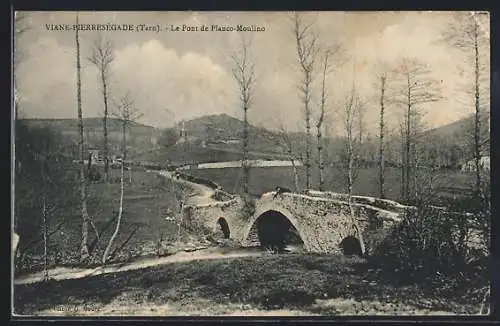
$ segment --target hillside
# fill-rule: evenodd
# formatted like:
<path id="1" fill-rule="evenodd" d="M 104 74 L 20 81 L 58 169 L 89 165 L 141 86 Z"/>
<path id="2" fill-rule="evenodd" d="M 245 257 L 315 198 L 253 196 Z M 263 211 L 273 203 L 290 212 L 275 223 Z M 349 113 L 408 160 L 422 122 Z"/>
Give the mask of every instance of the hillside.
<path id="1" fill-rule="evenodd" d="M 474 120 L 475 116 L 472 113 L 472 115 L 444 126 L 430 130 L 424 133 L 423 138 L 423 142 L 444 142 L 448 145 L 467 146 L 472 143 L 472 137 L 474 129 Z M 483 149 L 485 153 L 489 152 L 489 136 L 490 132 L 489 113 L 487 112 L 481 115 L 480 123 L 481 125 L 481 138 L 485 145 Z"/>
<path id="2" fill-rule="evenodd" d="M 241 153 L 242 147 L 242 143 L 238 140 L 242 138 L 243 126 L 243 121 L 225 114 L 200 117 L 184 122 L 184 129 L 191 143 L 200 145 L 203 142 L 205 146 L 213 150 L 236 154 Z M 288 160 L 284 139 L 280 132 L 270 130 L 250 124 L 248 132 L 249 136 L 249 149 L 251 158 L 274 159 L 279 159 Z M 294 153 L 299 156 L 305 152 L 305 132 L 290 132 L 289 135 Z M 343 145 L 339 139 L 329 139 L 325 141 L 332 150 L 327 152 L 333 153 L 337 150 L 341 149 Z M 178 133 L 182 130 L 182 124 L 178 124 L 175 128 Z M 313 144 L 312 152 L 314 153 L 316 146 Z M 237 157 L 241 159 L 241 154 Z"/>
<path id="3" fill-rule="evenodd" d="M 210 115 L 197 118 L 184 122 L 184 127 L 187 134 L 193 141 L 204 141 L 208 144 L 215 145 L 219 145 L 223 144 L 227 147 L 236 148 L 240 149 L 242 145 L 237 141 L 242 138 L 244 122 L 238 119 L 225 114 L 218 115 Z M 249 150 L 269 152 L 281 152 L 281 150 L 276 148 L 280 142 L 280 138 L 278 134 L 263 128 L 257 127 L 250 124 L 248 132 L 249 134 Z M 183 124 L 179 124 L 176 129 L 181 129 Z"/>
<path id="4" fill-rule="evenodd" d="M 129 150 L 135 159 L 153 161 L 159 163 L 187 164 L 241 159 L 243 121 L 225 114 L 202 116 L 185 121 L 168 130 L 163 130 L 138 123 L 129 124 L 127 136 Z M 419 138 L 425 156 L 439 156 L 440 164 L 447 165 L 455 165 L 470 158 L 470 132 L 473 126 L 473 115 L 452 123 L 424 132 Z M 288 159 L 282 136 L 277 132 L 260 127 L 249 125 L 249 150 L 251 159 Z M 77 119 L 23 119 L 30 126 L 49 127 L 58 132 L 70 142 L 78 142 Z M 102 118 L 85 118 L 84 122 L 85 136 L 90 147 L 102 147 Z M 324 149 L 327 162 L 338 162 L 344 145 L 342 138 L 325 139 Z M 121 120 L 112 118 L 108 122 L 109 138 L 113 152 L 119 151 L 121 140 Z M 397 162 L 400 154 L 400 137 L 387 138 L 387 150 L 386 159 L 391 162 Z M 302 157 L 305 152 L 305 134 L 301 132 L 294 132 L 289 135 L 295 155 Z M 364 144 L 363 156 L 366 161 L 376 161 L 379 142 L 373 139 Z M 311 156 L 316 157 L 316 147 L 314 138 Z M 173 144 L 162 140 L 166 137 L 174 137 Z M 490 130 L 486 130 L 484 137 L 485 140 Z"/>
<path id="5" fill-rule="evenodd" d="M 156 142 L 162 131 L 154 127 L 134 122 L 130 122 L 127 128 L 127 139 L 128 147 L 133 154 L 143 151 L 151 150 L 156 147 Z M 78 131 L 78 119 L 21 119 L 30 127 L 47 127 L 58 133 L 70 143 L 77 143 L 79 138 Z M 103 130 L 102 118 L 84 118 L 84 133 L 85 139 L 89 147 L 98 148 L 102 148 Z M 120 150 L 122 135 L 122 120 L 114 118 L 108 118 L 108 136 L 111 152 L 116 153 Z"/>
<path id="6" fill-rule="evenodd" d="M 434 164 L 446 167 L 459 168 L 461 164 L 473 158 L 473 143 L 474 115 L 470 115 L 464 118 L 442 126 L 433 129 L 427 130 L 417 136 L 418 150 L 419 156 L 422 164 Z M 388 159 L 393 162 L 399 162 L 401 154 L 401 140 L 399 135 L 388 138 L 386 143 Z M 490 150 L 489 145 L 489 112 L 482 115 L 481 126 L 482 132 L 481 136 L 482 148 L 482 155 L 489 155 Z"/>

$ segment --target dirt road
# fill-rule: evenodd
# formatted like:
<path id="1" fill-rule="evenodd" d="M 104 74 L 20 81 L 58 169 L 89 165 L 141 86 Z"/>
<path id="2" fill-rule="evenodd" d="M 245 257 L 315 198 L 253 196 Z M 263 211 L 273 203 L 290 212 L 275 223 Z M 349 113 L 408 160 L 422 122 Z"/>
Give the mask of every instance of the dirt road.
<path id="1" fill-rule="evenodd" d="M 471 314 L 478 312 L 477 300 L 460 290 L 452 295 L 430 287 L 396 284 L 395 279 L 385 280 L 370 272 L 370 266 L 358 259 L 337 256 L 297 255 L 270 255 L 241 251 L 238 255 L 242 258 L 214 259 L 225 255 L 220 252 L 207 250 L 184 255 L 176 260 L 184 263 L 175 263 L 132 271 L 128 265 L 122 273 L 98 275 L 94 277 L 39 283 L 35 286 L 17 285 L 15 289 L 14 305 L 16 313 L 24 315 L 69 316 L 210 316 L 222 315 L 243 316 L 378 315 L 432 315 Z M 133 265 L 147 266 L 147 261 Z M 225 257 L 237 257 L 231 253 Z"/>
<path id="2" fill-rule="evenodd" d="M 142 258 L 132 262 L 124 264 L 115 264 L 104 267 L 90 268 L 78 268 L 58 267 L 47 270 L 49 279 L 58 280 L 78 279 L 102 274 L 117 273 L 125 271 L 142 269 L 149 267 L 189 261 L 223 259 L 241 257 L 251 257 L 260 256 L 267 253 L 257 248 L 251 248 L 231 249 L 214 247 L 188 252 L 182 251 L 166 257 L 158 258 L 154 257 L 150 258 Z M 30 284 L 43 281 L 45 277 L 43 271 L 22 276 L 14 280 L 14 285 Z"/>

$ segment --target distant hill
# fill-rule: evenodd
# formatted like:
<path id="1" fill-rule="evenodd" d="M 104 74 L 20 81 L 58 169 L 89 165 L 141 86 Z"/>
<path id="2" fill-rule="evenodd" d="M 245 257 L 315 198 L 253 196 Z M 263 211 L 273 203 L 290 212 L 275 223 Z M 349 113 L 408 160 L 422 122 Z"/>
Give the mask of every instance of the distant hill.
<path id="1" fill-rule="evenodd" d="M 417 138 L 419 145 L 419 154 L 423 161 L 431 162 L 433 157 L 437 159 L 437 164 L 444 166 L 453 167 L 457 168 L 461 164 L 473 158 L 473 145 L 474 115 L 470 115 L 466 117 L 446 125 L 428 130 L 420 134 Z M 482 155 L 489 155 L 489 135 L 490 131 L 489 118 L 489 113 L 484 113 L 481 117 L 481 129 Z M 393 161 L 398 161 L 400 156 L 401 141 L 399 137 L 392 137 L 387 140 L 387 145 L 392 151 Z"/>
<path id="2" fill-rule="evenodd" d="M 475 115 L 472 115 L 449 124 L 432 129 L 424 133 L 423 138 L 427 141 L 435 141 L 452 140 L 456 144 L 464 144 L 471 141 L 472 134 L 473 136 Z M 490 131 L 489 116 L 488 112 L 481 114 L 480 121 L 482 133 L 481 134 L 481 139 L 485 140 L 489 148 L 489 135 Z"/>
<path id="3" fill-rule="evenodd" d="M 127 129 L 127 147 L 130 148 L 131 154 L 143 151 L 151 150 L 156 147 L 157 140 L 161 133 L 161 130 L 154 127 L 138 123 L 133 122 L 128 124 Z M 47 127 L 61 134 L 62 137 L 65 137 L 67 142 L 77 144 L 79 138 L 78 123 L 78 119 L 21 119 L 30 127 Z M 102 118 L 83 118 L 85 140 L 89 147 L 96 148 L 102 148 L 103 144 L 103 122 Z M 122 136 L 122 120 L 114 118 L 109 118 L 107 125 L 110 148 L 112 153 L 118 153 L 120 149 Z"/>
<path id="4" fill-rule="evenodd" d="M 138 160 L 154 161 L 159 163 L 190 164 L 196 163 L 237 160 L 241 158 L 242 144 L 243 121 L 225 114 L 205 116 L 182 122 L 167 130 L 133 122 L 128 128 L 127 140 L 130 153 Z M 455 164 L 460 161 L 470 159 L 470 135 L 467 130 L 472 130 L 473 115 L 450 124 L 426 131 L 418 137 L 426 152 L 437 152 L 444 165 Z M 288 159 L 282 136 L 277 132 L 249 124 L 249 154 L 251 159 Z M 23 119 L 30 126 L 51 127 L 76 145 L 78 141 L 77 119 Z M 84 118 L 85 137 L 90 147 L 100 148 L 102 144 L 102 118 Z M 324 151 L 325 157 L 329 162 L 338 162 L 344 146 L 343 138 L 325 139 Z M 121 142 L 121 122 L 118 118 L 108 119 L 109 140 L 113 151 L 118 153 Z M 295 155 L 304 158 L 306 133 L 300 132 L 289 133 Z M 393 137 L 386 140 L 388 149 L 386 159 L 392 162 L 398 162 L 401 145 L 399 137 Z M 378 153 L 378 141 L 374 139 L 366 143 L 363 154 L 366 161 L 375 161 Z M 166 146 L 162 139 L 167 134 L 175 137 L 174 144 Z M 316 143 L 314 138 L 312 142 L 311 156 L 314 162 L 316 155 Z M 490 131 L 486 129 L 485 136 Z"/>
<path id="5" fill-rule="evenodd" d="M 235 149 L 243 147 L 238 141 L 242 139 L 244 122 L 243 121 L 225 114 L 210 115 L 190 120 L 184 122 L 184 127 L 187 134 L 194 140 L 204 141 L 209 144 L 220 144 L 229 145 L 233 144 Z M 278 134 L 267 129 L 254 126 L 250 124 L 248 129 L 249 137 L 249 148 L 255 151 L 280 152 L 282 151 L 276 148 L 280 141 Z M 183 124 L 179 124 L 176 129 L 181 129 Z"/>

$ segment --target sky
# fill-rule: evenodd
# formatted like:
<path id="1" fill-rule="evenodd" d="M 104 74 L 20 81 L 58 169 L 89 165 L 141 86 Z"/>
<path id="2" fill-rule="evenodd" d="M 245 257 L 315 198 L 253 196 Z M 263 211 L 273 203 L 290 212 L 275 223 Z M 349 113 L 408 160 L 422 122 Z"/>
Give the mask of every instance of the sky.
<path id="1" fill-rule="evenodd" d="M 109 94 L 112 100 L 111 106 L 128 91 L 136 108 L 144 114 L 140 122 L 158 127 L 170 127 L 173 122 L 205 115 L 225 113 L 241 119 L 242 113 L 237 84 L 232 74 L 232 53 L 239 50 L 242 38 L 250 42 L 249 58 L 255 67 L 256 82 L 249 111 L 250 123 L 272 129 L 282 123 L 291 130 L 303 129 L 301 100 L 298 88 L 301 77 L 298 67 L 296 46 L 289 12 L 81 12 L 80 24 L 123 24 L 160 26 L 161 31 L 104 31 L 101 36 L 112 42 L 114 49 L 114 60 L 110 68 Z M 365 121 L 369 132 L 375 132 L 379 111 L 377 82 L 377 73 L 384 67 L 393 67 L 402 57 L 417 58 L 428 66 L 431 71 L 430 77 L 437 80 L 443 100 L 423 106 L 425 126 L 432 128 L 452 122 L 473 113 L 473 107 L 459 98 L 462 83 L 471 80 L 467 70 L 469 66 L 463 53 L 441 42 L 440 35 L 452 18 L 452 12 L 302 12 L 304 21 L 311 22 L 322 48 L 340 44 L 343 50 L 342 56 L 334 57 L 334 66 L 327 79 L 330 134 L 342 133 L 341 118 L 343 104 L 353 85 L 366 103 Z M 77 118 L 75 31 L 47 30 L 47 24 L 75 24 L 75 12 L 28 12 L 26 22 L 31 28 L 16 39 L 16 52 L 23 56 L 15 72 L 20 101 L 19 106 L 24 117 L 36 118 Z M 82 104 L 84 117 L 103 116 L 103 103 L 98 70 L 87 59 L 91 52 L 91 47 L 99 32 L 82 30 L 80 37 L 82 68 Z M 247 26 L 253 25 L 266 29 L 258 32 L 168 31 L 169 26 L 197 26 L 214 24 L 229 26 L 240 24 Z M 313 84 L 313 114 L 317 115 L 321 82 L 317 79 Z M 396 107 L 387 107 L 388 121 L 395 125 L 401 109 Z M 489 18 L 485 17 L 484 32 L 489 37 Z"/>

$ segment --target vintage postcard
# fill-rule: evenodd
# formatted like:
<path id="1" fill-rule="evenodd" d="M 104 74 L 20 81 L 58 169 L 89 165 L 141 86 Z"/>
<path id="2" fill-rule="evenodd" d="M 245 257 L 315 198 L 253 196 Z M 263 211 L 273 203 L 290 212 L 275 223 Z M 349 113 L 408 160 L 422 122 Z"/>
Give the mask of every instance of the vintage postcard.
<path id="1" fill-rule="evenodd" d="M 488 266 L 490 234 L 490 32 L 489 12 L 21 12 L 15 12 L 13 59 L 12 234 L 13 316 L 316 316 L 405 315 L 486 315 L 490 313 L 490 284 Z"/>

